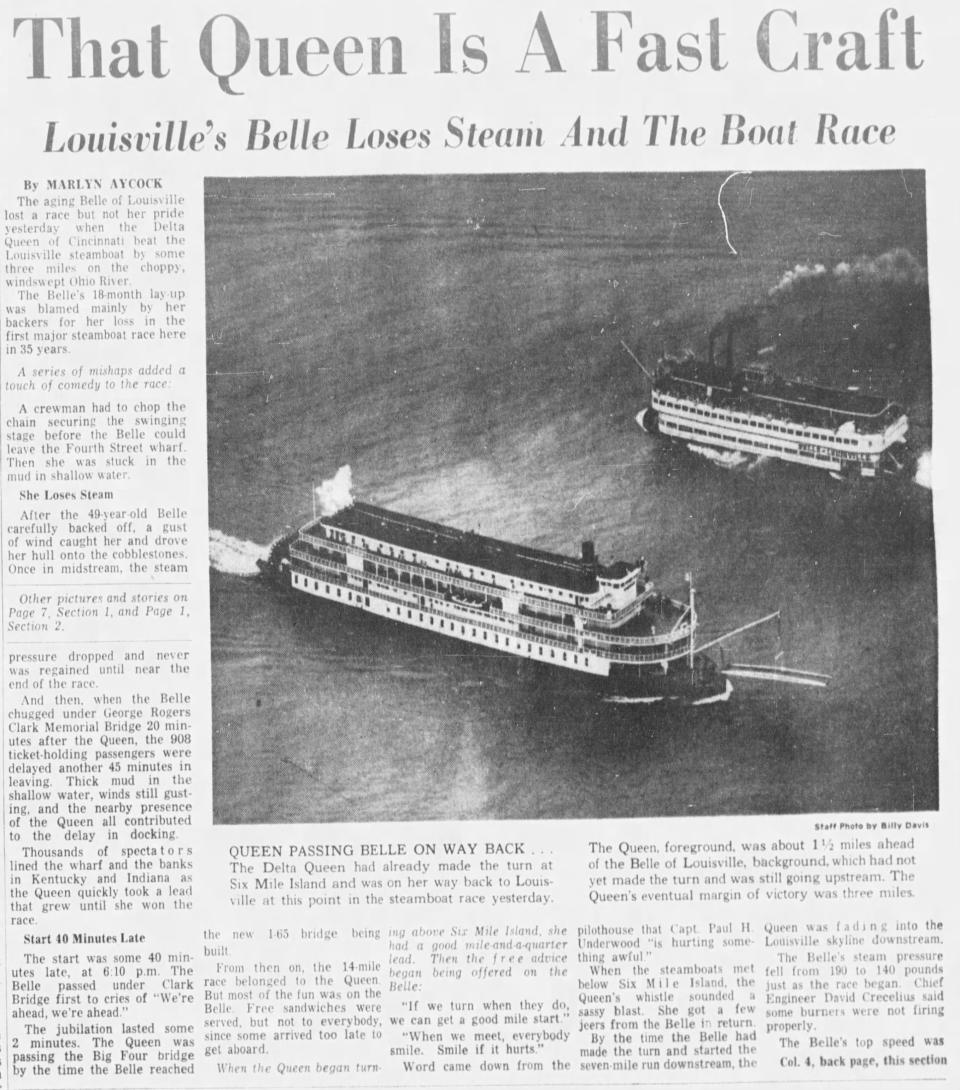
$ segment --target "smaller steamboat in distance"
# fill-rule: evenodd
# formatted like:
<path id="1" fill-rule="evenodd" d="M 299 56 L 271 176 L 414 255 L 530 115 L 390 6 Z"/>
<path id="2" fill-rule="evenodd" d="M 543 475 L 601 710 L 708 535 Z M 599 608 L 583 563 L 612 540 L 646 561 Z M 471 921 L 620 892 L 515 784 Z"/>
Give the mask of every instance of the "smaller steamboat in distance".
<path id="1" fill-rule="evenodd" d="M 634 357 L 651 381 L 650 405 L 636 417 L 643 430 L 684 441 L 695 452 L 716 454 L 718 461 L 740 457 L 769 457 L 825 470 L 839 480 L 901 475 L 914 463 L 906 443 L 908 419 L 903 409 L 882 396 L 779 378 L 759 353 L 737 370 L 734 363 L 734 338 L 741 326 L 753 324 L 747 321 L 723 323 L 711 332 L 708 363 L 691 358 L 662 361 L 653 375 Z"/>
<path id="2" fill-rule="evenodd" d="M 263 576 L 295 591 L 454 639 L 580 676 L 608 696 L 642 702 L 677 700 L 697 704 L 727 699 L 732 688 L 724 672 L 694 644 L 697 620 L 693 587 L 686 604 L 659 593 L 647 578 L 645 562 L 601 564 L 591 542 L 584 542 L 579 559 L 509 543 L 355 501 L 329 515 L 321 515 L 276 542 L 260 565 Z M 743 627 L 747 629 L 779 615 L 773 614 Z"/>

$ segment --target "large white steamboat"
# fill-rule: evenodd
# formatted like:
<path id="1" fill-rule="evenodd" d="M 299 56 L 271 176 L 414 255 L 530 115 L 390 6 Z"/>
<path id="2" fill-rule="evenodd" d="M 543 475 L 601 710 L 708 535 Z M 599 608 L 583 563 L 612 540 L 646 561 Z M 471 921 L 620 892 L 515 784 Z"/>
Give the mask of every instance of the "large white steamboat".
<path id="1" fill-rule="evenodd" d="M 841 478 L 873 478 L 903 473 L 913 461 L 906 445 L 908 418 L 903 410 L 887 398 L 850 389 L 839 389 L 779 378 L 767 362 L 758 356 L 736 370 L 733 360 L 734 326 L 725 326 L 712 332 L 708 363 L 692 359 L 662 361 L 651 381 L 650 405 L 636 417 L 643 429 L 682 441 L 692 449 L 758 458 L 769 457 L 824 470 Z"/>
<path id="2" fill-rule="evenodd" d="M 685 604 L 661 594 L 647 578 L 645 562 L 600 564 L 591 542 L 585 542 L 579 559 L 516 545 L 354 501 L 331 515 L 321 515 L 276 543 L 261 568 L 267 576 L 289 584 L 292 590 L 420 629 L 569 672 L 596 682 L 605 693 L 642 700 L 682 699 L 696 704 L 728 697 L 731 685 L 711 659 L 694 648 L 697 619 L 693 590 Z"/>

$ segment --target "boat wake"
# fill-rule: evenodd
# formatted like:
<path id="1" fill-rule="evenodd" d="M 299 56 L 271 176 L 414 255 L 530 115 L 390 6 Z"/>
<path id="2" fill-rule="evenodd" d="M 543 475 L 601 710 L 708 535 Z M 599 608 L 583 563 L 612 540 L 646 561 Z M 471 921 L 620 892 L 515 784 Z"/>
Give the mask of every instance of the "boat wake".
<path id="1" fill-rule="evenodd" d="M 631 697 L 620 695 L 603 696 L 603 701 L 607 703 L 622 704 L 652 704 L 662 702 L 664 698 L 660 696 Z"/>
<path id="2" fill-rule="evenodd" d="M 747 467 L 749 471 L 758 471 L 774 460 L 768 455 L 762 454 L 753 458 L 750 465 Z"/>
<path id="3" fill-rule="evenodd" d="M 718 693 L 695 700 L 691 702 L 691 706 L 699 706 L 728 701 L 733 691 L 733 685 L 727 680 L 723 691 Z"/>
<path id="4" fill-rule="evenodd" d="M 720 467 L 726 469 L 733 469 L 744 465 L 751 460 L 748 456 L 738 451 L 728 450 L 722 450 L 688 442 L 687 447 L 691 452 L 706 458 Z"/>
<path id="5" fill-rule="evenodd" d="M 609 695 L 603 698 L 604 702 L 619 704 L 652 704 L 662 702 L 666 699 L 662 695 L 642 696 Z M 700 706 L 721 702 L 726 702 L 730 697 L 733 691 L 733 687 L 729 680 L 725 680 L 725 686 L 721 692 L 686 701 L 691 707 Z M 672 695 L 671 700 L 677 700 Z"/>
<path id="6" fill-rule="evenodd" d="M 209 532 L 209 563 L 211 568 L 221 573 L 239 576 L 256 576 L 259 570 L 256 562 L 267 559 L 268 547 L 235 538 L 212 528 Z"/>
<path id="7" fill-rule="evenodd" d="M 915 477 L 915 483 L 927 489 L 932 489 L 932 462 L 931 451 L 928 450 L 923 452 L 918 459 Z"/>

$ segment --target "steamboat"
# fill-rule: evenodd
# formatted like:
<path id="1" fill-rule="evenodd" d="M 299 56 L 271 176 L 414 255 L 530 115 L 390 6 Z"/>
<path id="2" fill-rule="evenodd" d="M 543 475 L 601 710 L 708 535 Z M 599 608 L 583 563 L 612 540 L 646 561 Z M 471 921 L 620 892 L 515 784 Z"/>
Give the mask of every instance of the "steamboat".
<path id="1" fill-rule="evenodd" d="M 684 441 L 693 451 L 715 455 L 718 461 L 768 457 L 824 470 L 839 479 L 875 478 L 903 474 L 914 463 L 906 443 L 908 418 L 901 408 L 884 396 L 781 379 L 760 352 L 737 368 L 735 364 L 735 340 L 744 322 L 719 325 L 711 332 L 707 363 L 690 356 L 682 360 L 662 360 L 653 375 L 633 356 L 650 379 L 650 405 L 637 415 L 637 422 L 647 431 Z"/>
<path id="2" fill-rule="evenodd" d="M 661 594 L 647 577 L 645 560 L 601 564 L 590 541 L 583 543 L 580 557 L 571 557 L 493 539 L 354 500 L 331 515 L 323 514 L 275 542 L 260 568 L 263 576 L 296 592 L 373 614 L 400 623 L 576 675 L 611 698 L 653 703 L 671 699 L 699 705 L 729 698 L 732 687 L 726 673 L 704 651 L 694 641 L 698 623 L 692 583 L 686 603 Z M 779 616 L 772 614 L 726 635 L 732 635 Z"/>

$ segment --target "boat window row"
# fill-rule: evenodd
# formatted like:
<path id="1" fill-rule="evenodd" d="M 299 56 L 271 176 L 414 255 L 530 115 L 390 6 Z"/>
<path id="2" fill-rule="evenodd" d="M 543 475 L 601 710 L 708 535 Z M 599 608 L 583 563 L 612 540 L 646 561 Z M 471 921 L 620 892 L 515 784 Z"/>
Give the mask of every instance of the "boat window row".
<path id="1" fill-rule="evenodd" d="M 841 436 L 824 429 L 803 428 L 776 421 L 750 416 L 745 417 L 720 410 L 705 410 L 687 403 L 680 403 L 679 407 L 689 413 L 715 420 L 720 424 L 734 424 L 741 423 L 770 432 L 774 432 L 799 438 L 808 438 L 813 431 L 819 431 L 822 437 L 834 444 L 849 447 L 863 447 L 871 442 L 868 436 Z M 738 438 L 744 433 L 738 431 Z"/>
<path id="2" fill-rule="evenodd" d="M 540 627 L 548 627 L 556 634 L 554 638 L 574 644 L 575 640 L 563 630 L 576 628 L 575 615 L 571 613 L 557 614 L 537 613 L 521 603 L 516 614 L 504 610 L 504 600 L 496 595 L 466 596 L 444 583 L 416 575 L 411 577 L 384 566 L 375 566 L 364 560 L 362 585 L 365 590 L 373 582 L 381 595 L 389 595 L 394 585 L 414 594 L 421 591 L 423 595 L 437 602 L 442 601 L 457 609 L 478 613 L 498 613 L 509 619 L 515 616 L 537 621 Z M 598 642 L 609 643 L 626 635 L 632 638 L 638 633 L 629 630 L 641 614 L 634 614 L 608 632 L 596 628 L 588 620 L 581 631 L 591 633 Z M 293 549 L 290 554 L 294 564 L 304 563 L 310 572 L 314 564 L 324 569 L 324 577 L 346 583 L 347 579 L 346 568 L 340 571 L 332 570 L 328 561 L 317 559 Z M 652 625 L 641 633 L 644 637 L 656 634 Z M 642 599 L 641 609 L 646 609 L 650 598 Z M 661 596 L 659 617 L 663 617 Z"/>
<path id="3" fill-rule="evenodd" d="M 793 436 L 800 438 L 809 436 L 811 432 L 818 432 L 822 437 L 840 445 L 854 447 L 870 442 L 870 436 L 844 436 L 836 435 L 834 429 L 789 423 L 778 419 L 762 417 L 709 407 L 699 403 L 660 394 L 658 407 L 662 406 L 680 410 L 724 423 L 744 425 Z"/>
<path id="4" fill-rule="evenodd" d="M 412 552 L 408 555 L 405 550 L 362 536 L 357 541 L 357 535 L 349 535 L 349 544 L 376 555 L 393 558 L 403 563 L 432 567 L 438 570 L 443 564 L 443 570 L 451 576 L 478 581 L 488 581 L 495 585 L 505 587 L 508 578 L 510 589 L 523 591 L 543 597 L 547 596 L 579 606 L 585 606 L 587 596 L 548 584 L 529 581 L 486 569 L 460 566 L 442 557 Z M 348 535 L 338 530 L 326 527 L 320 527 L 332 540 L 348 544 Z"/>
<path id="5" fill-rule="evenodd" d="M 835 463 L 839 453 L 834 449 L 823 445 L 803 444 L 797 450 L 766 442 L 748 435 L 741 434 L 736 437 L 737 447 L 760 451 L 769 451 L 776 454 L 795 454 L 802 457 L 819 459 L 828 463 Z M 675 434 L 685 437 L 702 439 L 716 444 L 718 440 L 730 441 L 729 437 L 716 430 L 705 430 L 671 420 L 669 429 L 665 429 L 665 434 Z M 851 452 L 842 454 L 843 462 L 862 462 L 868 464 L 875 463 L 877 458 L 863 453 Z"/>
<path id="6" fill-rule="evenodd" d="M 512 651 L 522 653 L 524 642 L 528 654 L 557 660 L 558 652 L 555 647 L 548 647 L 512 637 L 504 636 L 502 642 L 500 633 L 482 627 L 478 638 L 478 628 L 471 625 L 468 638 L 466 624 L 417 611 L 417 621 L 414 622 L 414 609 L 406 608 L 406 621 L 436 627 L 455 636 L 486 641 Z M 590 656 L 579 652 L 560 650 L 559 661 L 587 668 L 590 664 Z M 320 593 L 321 582 L 295 572 L 292 576 L 293 585 L 309 590 L 312 581 L 314 592 Z M 371 598 L 347 589 L 345 597 L 347 601 L 367 609 L 371 608 Z M 345 587 L 334 584 L 336 597 L 343 600 Z M 323 593 L 333 598 L 334 592 L 329 583 L 323 583 Z M 403 607 L 396 606 L 396 615 L 403 620 Z M 391 609 L 387 606 L 388 615 Z"/>
<path id="7" fill-rule="evenodd" d="M 635 645 L 612 643 L 615 637 L 597 633 L 590 634 L 610 647 L 591 644 L 589 634 L 584 642 L 603 658 L 614 656 L 629 661 L 657 661 L 676 652 L 676 647 L 690 636 L 688 630 L 684 628 L 675 631 L 665 638 L 662 645 L 654 644 L 654 650 L 640 651 Z M 334 598 L 330 583 L 334 584 L 336 598 L 343 599 L 352 604 L 370 606 L 370 599 L 365 582 L 363 591 L 350 589 L 346 575 L 341 573 L 327 573 L 320 581 L 312 574 L 294 570 L 291 574 L 292 586 L 306 590 L 322 593 Z M 428 610 L 419 613 L 420 621 L 444 630 L 455 630 L 458 624 L 465 626 L 459 619 L 449 619 Z M 582 653 L 583 644 L 572 634 L 548 638 L 546 646 L 553 644 L 563 653 L 563 644 Z M 501 636 L 495 629 L 479 626 L 483 640 L 488 641 L 492 632 L 494 645 L 501 644 Z M 510 635 L 504 634 L 502 647 L 521 646 L 522 641 L 513 636 L 513 646 Z M 374 599 L 385 604 L 389 598 L 379 594 Z M 404 601 L 403 605 L 412 619 L 413 611 Z M 398 604 L 395 608 L 398 617 L 403 617 L 401 608 Z M 537 636 L 536 630 L 529 630 L 533 637 Z M 583 655 L 584 661 L 588 662 L 588 655 Z M 521 624 L 521 633 L 527 632 Z M 392 607 L 386 605 L 389 614 Z"/>
<path id="8" fill-rule="evenodd" d="M 664 429 L 666 434 L 677 434 L 685 437 L 698 438 L 715 443 L 723 438 L 729 444 L 730 438 L 715 430 L 708 430 L 671 420 L 669 430 Z M 749 435 L 739 434 L 736 438 L 737 447 L 760 451 L 767 451 L 779 454 L 793 454 L 798 453 L 792 448 L 786 448 L 780 444 L 771 443 Z M 812 446 L 803 448 L 803 454 L 812 454 L 821 453 L 828 456 L 835 453 L 824 447 L 817 447 Z"/>
<path id="9" fill-rule="evenodd" d="M 488 596 L 480 605 L 469 602 L 427 579 L 415 586 L 365 570 L 362 585 L 365 591 L 372 583 L 379 597 L 392 598 L 391 591 L 394 585 L 409 587 L 412 593 L 422 590 L 421 600 L 425 597 L 438 605 L 442 602 L 456 609 L 474 613 L 487 613 L 494 621 L 496 614 L 511 624 L 516 616 L 520 621 L 520 630 L 542 635 L 542 628 L 551 629 L 551 639 L 574 646 L 578 643 L 570 630 L 576 628 L 574 614 L 564 614 L 560 623 L 555 615 L 541 615 L 527 610 L 521 605 L 516 614 L 504 610 L 503 599 Z M 646 625 L 640 632 L 632 630 L 633 623 L 639 619 L 635 614 L 622 628 L 618 626 L 609 632 L 598 629 L 588 623 L 580 630 L 587 638 L 606 645 L 614 645 L 614 641 L 625 637 L 632 641 L 640 637 L 642 643 L 647 643 L 657 633 L 653 624 Z M 293 563 L 302 562 L 308 565 L 307 575 L 311 572 L 311 565 L 315 563 L 324 568 L 324 578 L 347 582 L 346 572 L 329 572 L 327 562 L 316 561 L 292 551 Z M 689 630 L 685 627 L 674 631 L 672 643 L 686 638 Z M 632 649 L 616 644 L 614 648 L 617 653 L 633 653 Z M 522 622 L 524 617 L 536 622 L 536 627 L 525 627 Z M 661 608 L 657 615 L 663 618 L 662 603 L 667 600 L 660 598 Z"/>
<path id="10" fill-rule="evenodd" d="M 805 427 L 818 427 L 831 433 L 836 429 L 838 417 L 850 419 L 862 434 L 878 435 L 891 426 L 907 423 L 902 408 L 890 402 L 881 411 L 840 404 L 820 404 L 814 401 L 796 400 L 767 393 L 752 394 L 746 386 L 739 390 L 731 401 L 731 391 L 722 387 L 712 387 L 704 383 L 675 377 L 672 381 L 658 383 L 652 394 L 683 403 L 695 403 L 719 409 L 728 414 L 745 413 L 751 416 L 769 416 Z M 841 391 L 825 390 L 825 394 L 837 394 Z"/>

